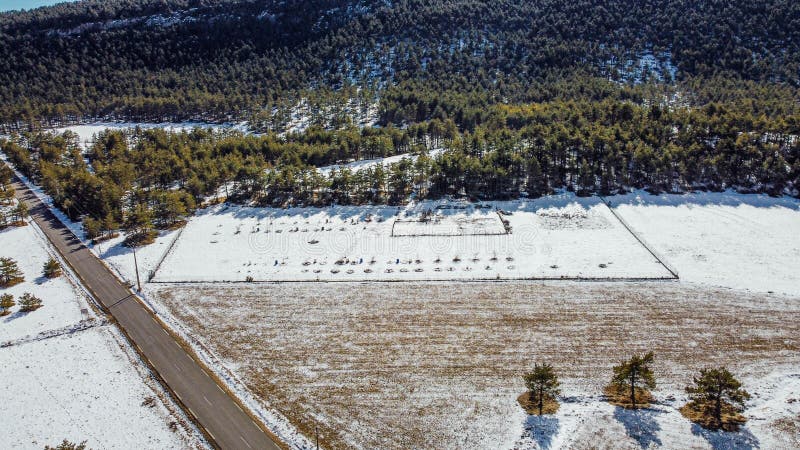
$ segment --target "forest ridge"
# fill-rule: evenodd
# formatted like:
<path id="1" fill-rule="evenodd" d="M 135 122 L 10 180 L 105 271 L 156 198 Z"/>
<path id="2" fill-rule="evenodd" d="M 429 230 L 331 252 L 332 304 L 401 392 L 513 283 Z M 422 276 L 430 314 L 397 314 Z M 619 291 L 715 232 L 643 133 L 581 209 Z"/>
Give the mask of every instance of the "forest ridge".
<path id="1" fill-rule="evenodd" d="M 560 81 L 577 77 L 632 82 L 686 83 L 694 79 L 733 79 L 797 87 L 800 76 L 800 5 L 790 0 L 745 1 L 633 0 L 428 1 L 348 0 L 223 0 L 90 0 L 21 12 L 0 14 L 0 122 L 35 119 L 69 120 L 110 116 L 133 119 L 249 119 L 305 89 L 338 88 L 353 85 L 380 92 L 392 89 L 466 93 L 479 90 L 487 103 L 543 101 L 564 94 L 551 88 Z M 385 104 L 381 123 L 432 119 L 438 111 L 419 108 L 412 114 Z M 567 92 L 570 97 L 592 95 L 588 92 Z M 651 62 L 642 71 L 641 58 Z"/>
<path id="2" fill-rule="evenodd" d="M 800 3 L 789 1 L 468 1 L 222 1 L 190 0 L 101 2 L 92 0 L 0 16 L 0 130 L 13 134 L 0 148 L 20 171 L 39 184 L 71 218 L 81 218 L 94 237 L 124 226 L 132 237 L 150 236 L 154 228 L 176 227 L 199 206 L 224 194 L 228 200 L 263 205 L 400 204 L 414 198 L 465 197 L 475 199 L 536 197 L 564 189 L 583 195 L 620 193 L 635 188 L 673 192 L 732 189 L 776 195 L 800 196 L 800 75 Z M 154 121 L 196 119 L 211 121 L 245 120 L 258 136 L 236 132 L 140 130 L 106 132 L 85 152 L 74 135 L 55 136 L 39 129 L 100 118 Z M 317 170 L 322 166 L 404 154 L 412 156 L 389 166 L 375 165 L 365 170 Z M 309 126 L 293 130 L 287 126 L 302 105 Z M 373 127 L 356 120 L 370 111 L 376 116 Z"/>

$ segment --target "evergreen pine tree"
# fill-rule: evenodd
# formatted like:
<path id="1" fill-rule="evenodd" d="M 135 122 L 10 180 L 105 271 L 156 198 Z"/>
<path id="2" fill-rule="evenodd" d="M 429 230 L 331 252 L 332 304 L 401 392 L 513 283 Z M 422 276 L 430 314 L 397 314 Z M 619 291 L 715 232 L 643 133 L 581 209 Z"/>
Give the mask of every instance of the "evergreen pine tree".
<path id="1" fill-rule="evenodd" d="M 628 361 L 624 361 L 613 368 L 612 386 L 618 387 L 618 393 L 624 390 L 629 390 L 631 408 L 637 409 L 636 396 L 636 390 L 644 388 L 648 390 L 656 387 L 655 378 L 651 367 L 654 360 L 654 355 L 652 351 L 644 355 L 634 355 Z"/>
<path id="2" fill-rule="evenodd" d="M 126 241 L 127 245 L 131 246 L 143 243 L 147 243 L 150 236 L 153 232 L 153 213 L 146 205 L 138 204 L 130 213 L 124 224 L 125 230 L 128 234 Z"/>
<path id="3" fill-rule="evenodd" d="M 9 204 L 14 197 L 15 191 L 12 185 L 10 184 L 12 171 L 8 167 L 4 165 L 0 165 L 0 204 Z"/>
<path id="4" fill-rule="evenodd" d="M 526 386 L 531 392 L 531 398 L 538 408 L 538 414 L 543 415 L 544 400 L 550 398 L 555 399 L 560 393 L 558 377 L 550 364 L 545 364 L 540 365 L 535 363 L 533 372 L 525 375 L 524 378 Z"/>
<path id="5" fill-rule="evenodd" d="M 115 220 L 113 215 L 109 212 L 102 221 L 100 228 L 104 233 L 109 234 L 113 233 L 119 227 L 119 223 Z"/>
<path id="6" fill-rule="evenodd" d="M 54 258 L 50 258 L 43 266 L 43 274 L 46 278 L 50 278 L 50 279 L 59 277 L 63 273 L 60 265 Z"/>
<path id="7" fill-rule="evenodd" d="M 23 202 L 19 202 L 16 207 L 12 211 L 12 217 L 14 222 L 21 222 L 28 216 L 29 210 L 27 204 Z"/>
<path id="8" fill-rule="evenodd" d="M 19 268 L 17 262 L 11 258 L 5 257 L 0 258 L 0 286 L 7 287 L 24 281 L 24 277 L 22 272 Z"/>
<path id="9" fill-rule="evenodd" d="M 4 316 L 9 314 L 11 309 L 16 303 L 14 300 L 13 295 L 9 294 L 2 294 L 0 297 L 0 316 Z"/>
<path id="10" fill-rule="evenodd" d="M 28 292 L 25 292 L 20 298 L 19 304 L 21 312 L 29 312 L 34 311 L 38 309 L 42 306 L 42 300 L 39 298 Z"/>
<path id="11" fill-rule="evenodd" d="M 62 443 L 55 447 L 52 447 L 48 445 L 45 446 L 44 450 L 85 450 L 87 449 L 85 441 L 77 444 L 71 442 L 65 439 Z"/>
<path id="12" fill-rule="evenodd" d="M 585 159 L 581 163 L 579 170 L 579 191 L 590 191 L 594 189 L 595 183 L 595 177 L 593 172 L 591 168 Z"/>
<path id="13" fill-rule="evenodd" d="M 85 217 L 82 223 L 86 237 L 89 239 L 94 239 L 98 238 L 101 234 L 101 223 L 97 220 L 91 217 Z"/>
<path id="14" fill-rule="evenodd" d="M 693 377 L 694 385 L 686 387 L 686 391 L 692 401 L 688 406 L 695 410 L 710 414 L 712 419 L 704 424 L 714 429 L 724 428 L 722 417 L 724 407 L 733 408 L 737 411 L 742 411 L 746 400 L 750 398 L 750 394 L 745 390 L 741 388 L 742 384 L 725 367 L 700 370 L 700 376 Z"/>
<path id="15" fill-rule="evenodd" d="M 545 192 L 545 186 L 544 179 L 540 163 L 536 157 L 532 156 L 528 162 L 528 173 L 527 192 L 530 197 L 536 198 L 542 196 Z"/>

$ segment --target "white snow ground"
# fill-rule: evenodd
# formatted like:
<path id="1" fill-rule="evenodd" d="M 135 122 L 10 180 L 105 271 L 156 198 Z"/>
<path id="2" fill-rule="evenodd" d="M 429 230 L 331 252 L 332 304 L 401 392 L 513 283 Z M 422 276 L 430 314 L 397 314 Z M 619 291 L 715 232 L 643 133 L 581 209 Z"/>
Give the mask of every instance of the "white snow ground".
<path id="1" fill-rule="evenodd" d="M 386 168 L 394 164 L 398 163 L 405 158 L 409 159 L 413 163 L 417 160 L 418 155 L 410 153 L 405 153 L 383 158 L 378 158 L 355 161 L 349 163 L 325 166 L 319 167 L 317 170 L 322 174 L 327 176 L 334 170 L 340 170 L 346 168 L 354 172 L 356 172 L 380 165 Z M 445 148 L 433 148 L 427 153 L 430 158 L 434 158 L 444 152 Z"/>
<path id="2" fill-rule="evenodd" d="M 23 293 L 29 292 L 42 299 L 43 307 L 29 314 L 20 313 L 18 306 L 13 307 L 11 314 L 0 318 L 0 343 L 20 338 L 25 336 L 68 326 L 92 317 L 86 306 L 78 306 L 84 302 L 82 292 L 72 284 L 64 276 L 53 279 L 48 279 L 42 276 L 42 267 L 49 258 L 48 248 L 39 229 L 32 225 L 21 227 L 13 227 L 0 231 L 0 256 L 14 258 L 25 277 L 25 281 L 9 288 L 0 289 L 1 294 L 12 294 L 17 302 Z"/>
<path id="3" fill-rule="evenodd" d="M 62 133 L 66 131 L 71 131 L 78 135 L 80 144 L 86 149 L 92 145 L 97 134 L 103 131 L 111 129 L 118 130 L 131 129 L 137 127 L 144 129 L 149 129 L 162 128 L 166 130 L 175 132 L 182 131 L 189 131 L 195 128 L 224 129 L 234 129 L 242 131 L 246 131 L 246 125 L 242 123 L 238 124 L 213 124 L 202 122 L 159 123 L 158 123 L 118 122 L 98 122 L 94 123 L 55 128 L 51 131 L 58 133 Z"/>
<path id="4" fill-rule="evenodd" d="M 174 415 L 157 396 L 152 386 L 145 383 L 133 365 L 141 365 L 141 361 L 131 358 L 120 346 L 121 338 L 113 327 L 105 326 L 0 349 L 0 376 L 4 381 L 0 391 L 4 412 L 3 448 L 26 449 L 42 449 L 46 444 L 55 445 L 66 439 L 75 442 L 87 441 L 87 447 L 97 449 L 125 449 L 136 448 L 159 449 L 193 448 L 198 446 L 196 438 L 184 439 L 179 432 L 171 431 L 169 425 Z M 141 405 L 149 397 L 155 398 L 152 407 Z"/>
<path id="5" fill-rule="evenodd" d="M 765 195 L 739 194 L 730 191 L 721 193 L 698 193 L 682 195 L 652 195 L 640 191 L 627 195 L 608 198 L 617 213 L 662 256 L 675 267 L 683 281 L 748 290 L 796 295 L 800 293 L 800 201 L 792 198 L 773 198 Z"/>
<path id="6" fill-rule="evenodd" d="M 710 431 L 692 423 L 682 416 L 678 409 L 689 400 L 683 393 L 674 393 L 672 399 L 655 404 L 651 408 L 633 411 L 611 405 L 594 396 L 565 398 L 557 414 L 542 417 L 526 415 L 517 405 L 510 405 L 517 416 L 523 430 L 522 435 L 511 447 L 517 450 L 583 448 L 643 449 L 650 448 L 671 448 L 729 450 L 774 449 L 793 449 L 800 442 L 800 438 L 787 431 L 781 432 L 775 426 L 776 421 L 797 419 L 800 414 L 800 373 L 775 373 L 765 378 L 742 380 L 750 393 L 757 393 L 749 403 L 743 415 L 749 420 L 738 432 Z"/>
<path id="7" fill-rule="evenodd" d="M 30 292 L 42 299 L 43 307 L 30 313 L 19 313 L 19 306 L 13 307 L 10 315 L 0 318 L 0 378 L 4 380 L 0 393 L 0 402 L 3 406 L 3 448 L 38 449 L 59 443 L 65 438 L 75 442 L 86 440 L 89 448 L 127 449 L 132 448 L 165 449 L 204 447 L 204 442 L 197 431 L 167 398 L 145 367 L 115 329 L 95 314 L 81 290 L 66 275 L 49 281 L 41 276 L 42 266 L 52 253 L 40 230 L 34 224 L 0 231 L 0 255 L 15 258 L 25 276 L 25 282 L 7 289 L 0 289 L 0 293 L 13 293 L 16 300 L 24 292 Z M 151 406 L 143 406 L 143 400 L 154 398 Z M 175 431 L 170 429 L 170 422 L 175 422 Z"/>
<path id="8" fill-rule="evenodd" d="M 490 202 L 479 205 L 458 202 L 428 201 L 401 207 L 379 206 L 277 209 L 220 205 L 201 211 L 191 220 L 155 275 L 154 281 L 165 282 L 199 281 L 244 281 L 248 276 L 257 281 L 515 279 L 538 278 L 669 278 L 670 274 L 622 225 L 599 199 L 564 194 L 530 201 Z M 428 210 L 440 216 L 439 224 L 415 223 Z M 503 230 L 502 219 L 507 220 L 511 228 L 510 234 L 497 234 Z"/>

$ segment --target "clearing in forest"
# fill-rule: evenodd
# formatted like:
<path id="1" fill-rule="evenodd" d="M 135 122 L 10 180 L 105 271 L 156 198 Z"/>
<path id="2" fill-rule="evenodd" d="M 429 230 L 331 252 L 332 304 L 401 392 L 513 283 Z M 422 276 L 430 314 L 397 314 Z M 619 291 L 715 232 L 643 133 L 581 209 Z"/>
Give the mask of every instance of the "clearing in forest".
<path id="1" fill-rule="evenodd" d="M 533 200 L 471 203 L 449 201 L 425 201 L 401 207 L 383 206 L 336 206 L 324 208 L 259 208 L 225 205 L 208 208 L 192 218 L 154 276 L 154 282 L 272 281 L 369 281 L 526 279 L 671 279 L 672 275 L 615 217 L 600 199 L 560 195 Z"/>

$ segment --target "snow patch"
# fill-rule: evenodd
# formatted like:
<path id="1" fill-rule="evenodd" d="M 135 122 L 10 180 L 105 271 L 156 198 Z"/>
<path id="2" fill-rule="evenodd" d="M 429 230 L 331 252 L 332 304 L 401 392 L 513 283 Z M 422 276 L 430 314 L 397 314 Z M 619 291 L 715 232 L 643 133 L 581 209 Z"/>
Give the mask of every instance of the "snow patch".
<path id="1" fill-rule="evenodd" d="M 244 281 L 252 277 L 255 281 L 516 279 L 539 278 L 670 278 L 670 274 L 622 225 L 598 198 L 579 198 L 570 193 L 541 199 L 473 204 L 443 200 L 412 203 L 404 207 L 380 206 L 335 206 L 324 208 L 298 208 L 282 209 L 219 205 L 198 212 L 188 223 L 185 230 L 153 279 L 158 282 L 215 281 Z M 576 227 L 572 218 L 579 211 L 585 217 Z M 552 211 L 562 211 L 563 215 L 552 216 Z M 442 227 L 452 231 L 444 234 Z"/>
<path id="2" fill-rule="evenodd" d="M 632 194 L 608 198 L 615 210 L 626 222 L 675 267 L 684 281 L 748 290 L 796 295 L 800 293 L 800 202 L 792 198 L 775 198 L 764 195 L 740 194 L 734 192 L 650 195 L 642 190 Z"/>

